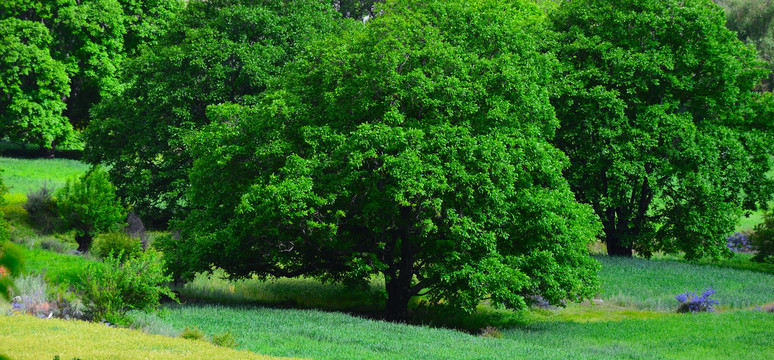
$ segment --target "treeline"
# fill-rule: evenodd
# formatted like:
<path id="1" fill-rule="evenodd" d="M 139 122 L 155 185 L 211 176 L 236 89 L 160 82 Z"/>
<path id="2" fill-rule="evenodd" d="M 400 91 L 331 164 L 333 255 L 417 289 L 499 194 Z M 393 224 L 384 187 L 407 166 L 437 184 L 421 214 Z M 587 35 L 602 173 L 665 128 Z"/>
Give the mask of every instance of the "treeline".
<path id="1" fill-rule="evenodd" d="M 471 312 L 484 297 L 511 309 L 540 301 L 580 300 L 595 295 L 597 263 L 588 256 L 587 244 L 602 238 L 610 255 L 684 253 L 688 259 L 727 257 L 726 238 L 743 212 L 765 207 L 774 192 L 774 181 L 766 176 L 774 150 L 774 98 L 764 90 L 768 67 L 755 50 L 727 28 L 724 10 L 709 0 L 451 1 L 394 0 L 385 3 L 336 1 L 192 0 L 185 5 L 172 1 L 60 0 L 53 2 L 10 1 L 3 4 L 3 113 L 5 136 L 53 147 L 82 127 L 86 162 L 106 165 L 121 197 L 145 218 L 167 225 L 176 234 L 157 241 L 179 278 L 218 266 L 237 276 L 308 276 L 360 286 L 379 273 L 386 281 L 388 319 L 405 318 L 409 299 L 417 295 Z M 111 4 L 118 10 L 109 20 L 88 14 Z M 83 20 L 70 28 L 80 42 L 52 34 L 67 33 L 68 16 Z M 78 112 L 55 99 L 82 104 Z M 103 32 L 117 35 L 102 42 Z"/>

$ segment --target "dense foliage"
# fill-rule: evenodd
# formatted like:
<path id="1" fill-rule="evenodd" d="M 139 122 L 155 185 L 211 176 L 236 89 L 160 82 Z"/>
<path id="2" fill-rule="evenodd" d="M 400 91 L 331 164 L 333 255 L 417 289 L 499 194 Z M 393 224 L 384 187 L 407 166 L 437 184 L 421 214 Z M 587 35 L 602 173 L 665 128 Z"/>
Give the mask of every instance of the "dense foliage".
<path id="1" fill-rule="evenodd" d="M 119 230 L 126 218 L 126 210 L 115 194 L 115 187 L 108 181 L 107 173 L 96 166 L 86 174 L 75 181 L 69 181 L 57 194 L 57 208 L 64 226 L 75 230 L 75 239 L 79 246 L 78 251 L 87 252 L 91 245 L 93 238 L 97 233 L 112 230 Z"/>
<path id="2" fill-rule="evenodd" d="M 85 156 L 88 161 L 110 165 L 111 180 L 118 186 L 120 195 L 144 217 L 168 219 L 174 215 L 183 215 L 186 204 L 184 193 L 187 186 L 187 171 L 193 161 L 181 138 L 187 133 L 211 122 L 205 111 L 207 106 L 227 102 L 252 104 L 266 87 L 267 82 L 310 40 L 321 34 L 335 31 L 337 14 L 329 4 L 316 0 L 289 1 L 259 0 L 190 0 L 183 12 L 172 21 L 169 31 L 127 64 L 125 91 L 102 102 L 96 112 L 100 120 L 92 122 L 85 134 L 88 142 Z"/>
<path id="3" fill-rule="evenodd" d="M 15 245 L 8 241 L 8 224 L 5 219 L 2 211 L 0 211 L 0 298 L 8 299 L 9 291 L 13 285 L 13 277 L 20 273 L 22 266 L 22 254 L 20 249 Z M 0 206 L 5 204 L 4 194 L 8 191 L 0 177 Z"/>
<path id="4" fill-rule="evenodd" d="M 114 324 L 128 325 L 129 320 L 125 314 L 129 311 L 134 310 L 149 311 L 157 308 L 162 294 L 171 297 L 175 296 L 165 284 L 171 280 L 164 273 L 164 262 L 160 253 L 153 251 L 147 251 L 133 257 L 127 257 L 122 261 L 122 254 L 113 254 L 98 262 L 90 262 L 80 275 L 80 289 L 88 314 L 96 321 L 104 320 Z"/>
<path id="5" fill-rule="evenodd" d="M 595 237 L 598 224 L 589 208 L 576 203 L 561 173 L 567 158 L 548 142 L 558 125 L 548 98 L 548 85 L 555 62 L 538 48 L 544 31 L 541 10 L 525 2 L 504 3 L 497 1 L 408 1 L 390 2 L 376 18 L 345 33 L 316 42 L 294 60 L 262 104 L 251 107 L 228 104 L 208 107 L 208 117 L 218 119 L 190 141 L 195 160 L 191 175 L 191 213 L 179 227 L 183 238 L 165 249 L 188 272 L 219 266 L 236 275 L 310 276 L 361 285 L 377 273 L 385 275 L 388 319 L 405 318 L 409 299 L 418 294 L 470 312 L 485 298 L 510 308 L 524 308 L 538 295 L 554 304 L 595 294 L 597 263 L 587 255 L 586 244 Z"/>
<path id="6" fill-rule="evenodd" d="M 633 250 L 646 257 L 659 250 L 668 253 L 684 252 L 688 260 L 707 256 L 717 258 L 728 254 L 725 236 L 732 231 L 743 210 L 764 207 L 774 192 L 774 183 L 766 175 L 774 148 L 772 118 L 756 115 L 768 101 L 765 96 L 754 102 L 753 87 L 766 73 L 754 50 L 740 41 L 724 26 L 725 18 L 721 9 L 708 0 L 668 1 L 644 0 L 585 0 L 563 2 L 551 18 L 558 34 L 557 53 L 565 66 L 565 87 L 554 100 L 561 126 L 554 143 L 570 157 L 571 165 L 564 173 L 579 200 L 592 206 L 604 225 L 604 236 L 609 254 L 631 256 Z"/>
<path id="7" fill-rule="evenodd" d="M 0 83 L 0 130 L 11 139 L 35 144 L 50 149 L 73 139 L 75 129 L 84 128 L 90 119 L 89 110 L 100 98 L 117 92 L 120 87 L 118 79 L 126 53 L 135 52 L 142 42 L 150 42 L 158 35 L 169 20 L 183 5 L 181 0 L 155 0 L 151 1 L 129 0 L 10 0 L 0 3 Z"/>

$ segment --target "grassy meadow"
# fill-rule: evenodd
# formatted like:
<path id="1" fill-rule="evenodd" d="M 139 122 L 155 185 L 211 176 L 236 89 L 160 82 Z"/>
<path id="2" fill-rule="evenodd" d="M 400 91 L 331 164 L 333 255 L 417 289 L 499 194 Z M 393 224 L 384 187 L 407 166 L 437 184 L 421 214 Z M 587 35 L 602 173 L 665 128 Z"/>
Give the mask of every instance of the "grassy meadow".
<path id="1" fill-rule="evenodd" d="M 689 263 L 676 256 L 658 256 L 650 261 L 642 258 L 622 259 L 594 255 L 603 266 L 600 273 L 601 291 L 594 300 L 561 308 L 539 307 L 517 313 L 481 304 L 474 314 L 451 313 L 414 301 L 412 324 L 387 323 L 378 319 L 384 303 L 384 279 L 374 278 L 368 288 L 357 290 L 304 278 L 229 280 L 223 270 L 198 275 L 193 281 L 178 287 L 182 304 L 166 303 L 158 313 L 132 312 L 132 329 L 122 329 L 94 323 L 37 318 L 19 315 L 7 316 L 9 304 L 0 299 L 0 358 L 23 359 L 81 358 L 86 359 L 271 359 L 278 357 L 314 359 L 727 359 L 741 356 L 751 359 L 774 359 L 774 313 L 765 310 L 774 303 L 774 265 L 751 263 L 749 254 L 735 254 L 731 260 Z M 64 291 L 79 280 L 78 273 L 93 258 L 70 254 L 75 245 L 71 233 L 44 234 L 31 227 L 22 206 L 27 192 L 36 190 L 45 182 L 54 188 L 63 185 L 67 178 L 81 175 L 89 167 L 73 160 L 24 160 L 0 158 L 3 178 L 11 190 L 2 209 L 11 224 L 10 237 L 24 248 L 27 276 L 43 276 L 51 294 Z M 677 314 L 675 295 L 688 291 L 700 293 L 710 286 L 718 292 L 712 298 L 718 300 L 717 313 Z M 206 340 L 225 334 L 234 339 L 234 348 L 215 346 Z M 206 337 L 199 341 L 179 338 L 186 329 L 199 329 Z M 29 291 L 34 285 L 22 285 Z"/>

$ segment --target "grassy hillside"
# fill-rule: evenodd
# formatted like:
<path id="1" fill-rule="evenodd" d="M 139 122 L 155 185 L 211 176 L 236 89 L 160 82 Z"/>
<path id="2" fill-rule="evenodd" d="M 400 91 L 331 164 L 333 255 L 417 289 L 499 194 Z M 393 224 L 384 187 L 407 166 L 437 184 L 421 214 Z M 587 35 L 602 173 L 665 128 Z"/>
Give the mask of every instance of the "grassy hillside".
<path id="1" fill-rule="evenodd" d="M 172 360 L 185 359 L 277 359 L 269 356 L 263 356 L 244 350 L 235 350 L 216 346 L 203 341 L 190 340 L 147 334 L 133 330 L 112 328 L 108 326 L 80 321 L 69 321 L 57 319 L 39 319 L 29 316 L 17 315 L 13 316 L 0 316 L 0 354 L 14 360 L 43 360 L 52 359 L 58 354 L 62 360 L 69 360 L 76 357 L 82 359 L 114 359 L 118 360 L 141 359 L 168 359 Z"/>

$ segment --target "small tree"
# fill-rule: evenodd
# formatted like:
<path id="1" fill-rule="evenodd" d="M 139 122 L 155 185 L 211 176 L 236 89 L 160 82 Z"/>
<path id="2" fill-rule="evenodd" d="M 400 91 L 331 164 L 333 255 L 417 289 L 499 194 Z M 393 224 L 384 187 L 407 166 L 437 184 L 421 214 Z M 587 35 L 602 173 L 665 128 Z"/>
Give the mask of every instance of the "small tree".
<path id="1" fill-rule="evenodd" d="M 76 181 L 68 181 L 64 188 L 58 193 L 57 203 L 60 216 L 66 226 L 75 229 L 75 239 L 79 246 L 78 251 L 87 252 L 95 235 L 99 232 L 110 230 L 117 230 L 125 225 L 126 211 L 115 194 L 115 188 L 109 181 L 106 173 L 96 166 Z"/>

